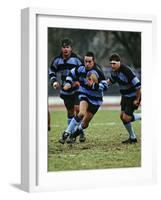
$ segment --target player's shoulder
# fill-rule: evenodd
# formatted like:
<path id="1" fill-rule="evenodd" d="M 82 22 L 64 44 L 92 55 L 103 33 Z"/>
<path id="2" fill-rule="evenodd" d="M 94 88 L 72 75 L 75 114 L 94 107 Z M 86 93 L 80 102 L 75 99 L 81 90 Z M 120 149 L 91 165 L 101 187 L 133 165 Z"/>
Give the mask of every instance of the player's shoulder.
<path id="1" fill-rule="evenodd" d="M 125 73 L 125 74 L 128 73 L 132 73 L 132 70 L 130 66 L 123 64 L 121 64 L 120 69 L 119 71 Z"/>
<path id="2" fill-rule="evenodd" d="M 81 66 L 77 66 L 76 69 L 78 73 L 83 73 L 87 70 L 85 70 L 85 66 L 83 65 L 79 65 Z"/>
<path id="3" fill-rule="evenodd" d="M 100 65 L 96 64 L 95 64 L 93 68 L 93 70 L 98 71 L 96 72 L 101 73 L 102 71 L 102 69 Z"/>
<path id="4" fill-rule="evenodd" d="M 62 59 L 61 53 L 60 55 L 58 55 L 54 57 L 53 56 L 52 63 L 55 63 Z"/>
<path id="5" fill-rule="evenodd" d="M 131 68 L 129 65 L 125 64 L 121 64 L 120 69 L 121 67 L 121 69 L 126 71 L 127 69 L 127 71 L 132 69 Z"/>
<path id="6" fill-rule="evenodd" d="M 56 62 L 55 62 L 57 59 L 57 57 L 52 57 L 50 60 L 50 66 L 53 67 L 51 66 L 55 65 Z"/>
<path id="7" fill-rule="evenodd" d="M 77 54 L 72 52 L 70 57 L 73 58 L 78 59 L 83 65 L 83 60 L 80 55 Z"/>
<path id="8" fill-rule="evenodd" d="M 58 55 L 56 55 L 53 60 L 62 59 L 62 55 L 60 54 Z"/>
<path id="9" fill-rule="evenodd" d="M 72 52 L 70 57 L 74 57 L 77 58 L 78 57 L 76 53 Z"/>
<path id="10" fill-rule="evenodd" d="M 134 77 L 136 77 L 135 73 L 134 72 L 131 68 L 132 67 L 127 66 L 129 65 L 125 65 L 121 68 L 123 69 L 119 72 L 122 72 L 128 79 L 129 80 L 131 81 Z"/>
<path id="11" fill-rule="evenodd" d="M 94 70 L 98 73 L 98 75 L 104 79 L 105 79 L 105 76 L 101 65 L 97 64 L 94 66 Z"/>
<path id="12" fill-rule="evenodd" d="M 70 56 L 70 57 L 79 59 L 79 57 L 76 53 L 72 52 Z"/>

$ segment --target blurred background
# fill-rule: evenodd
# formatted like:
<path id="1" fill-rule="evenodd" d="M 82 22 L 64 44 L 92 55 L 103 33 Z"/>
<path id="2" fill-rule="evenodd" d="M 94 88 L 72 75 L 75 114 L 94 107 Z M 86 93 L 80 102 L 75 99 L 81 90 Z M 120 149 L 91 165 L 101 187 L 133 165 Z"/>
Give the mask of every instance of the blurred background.
<path id="1" fill-rule="evenodd" d="M 61 43 L 62 38 L 71 38 L 73 41 L 73 52 L 82 58 L 86 53 L 88 51 L 92 51 L 95 55 L 96 61 L 102 68 L 104 72 L 106 77 L 108 77 L 110 72 L 111 68 L 109 64 L 109 56 L 115 52 L 120 54 L 123 63 L 129 65 L 131 69 L 135 72 L 139 79 L 141 79 L 141 33 L 139 32 L 114 31 L 92 30 L 76 29 L 56 28 L 48 28 L 48 64 L 49 68 L 54 57 L 60 55 Z M 119 103 L 119 90 L 116 83 L 105 92 L 104 103 L 112 102 Z M 49 104 L 52 103 L 50 97 L 55 96 L 55 97 L 59 95 L 59 91 L 53 89 L 49 86 L 48 92 L 49 98 Z M 107 102 L 106 101 L 106 97 L 108 97 Z"/>

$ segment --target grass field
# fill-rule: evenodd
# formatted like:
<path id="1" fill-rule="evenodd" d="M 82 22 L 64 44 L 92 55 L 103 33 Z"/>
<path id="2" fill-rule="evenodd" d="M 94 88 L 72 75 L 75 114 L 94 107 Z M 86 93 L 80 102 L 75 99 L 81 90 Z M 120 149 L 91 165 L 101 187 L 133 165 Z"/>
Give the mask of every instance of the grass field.
<path id="1" fill-rule="evenodd" d="M 48 134 L 48 171 L 76 170 L 91 169 L 104 169 L 111 168 L 134 167 L 141 167 L 141 123 L 138 121 L 133 123 L 138 139 L 138 143 L 129 145 L 121 144 L 121 141 L 128 138 L 128 135 L 119 118 L 119 111 L 115 110 L 99 110 L 96 114 L 91 122 L 89 127 L 85 131 L 87 139 L 85 143 L 79 143 L 79 139 L 74 145 L 65 144 L 63 145 L 57 142 L 62 132 L 63 132 L 67 125 L 66 112 L 58 110 L 51 113 L 51 130 Z"/>

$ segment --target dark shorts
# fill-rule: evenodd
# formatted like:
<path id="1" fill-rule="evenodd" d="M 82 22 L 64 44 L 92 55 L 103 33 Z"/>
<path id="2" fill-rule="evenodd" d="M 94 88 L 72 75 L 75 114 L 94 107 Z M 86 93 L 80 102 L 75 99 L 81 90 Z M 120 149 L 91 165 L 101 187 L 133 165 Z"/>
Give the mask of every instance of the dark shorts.
<path id="1" fill-rule="evenodd" d="M 95 105 L 89 102 L 88 98 L 82 97 L 81 97 L 80 101 L 84 101 L 88 102 L 88 107 L 87 111 L 93 114 L 94 115 L 98 110 L 100 106 L 99 105 Z"/>
<path id="2" fill-rule="evenodd" d="M 65 106 L 68 110 L 74 108 L 75 105 L 79 105 L 79 101 L 78 94 L 70 95 L 63 95 L 61 94 L 60 96 L 64 101 Z"/>
<path id="3" fill-rule="evenodd" d="M 137 107 L 133 104 L 133 103 L 136 98 L 137 97 L 126 97 L 122 96 L 121 101 L 121 111 L 124 111 L 127 115 L 132 116 L 133 116 L 134 109 L 135 110 L 139 108 Z"/>

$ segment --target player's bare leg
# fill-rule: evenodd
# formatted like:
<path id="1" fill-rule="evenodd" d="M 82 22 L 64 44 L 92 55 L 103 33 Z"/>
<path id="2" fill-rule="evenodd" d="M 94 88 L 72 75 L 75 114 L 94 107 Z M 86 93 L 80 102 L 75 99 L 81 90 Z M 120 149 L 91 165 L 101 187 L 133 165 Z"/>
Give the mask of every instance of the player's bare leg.
<path id="1" fill-rule="evenodd" d="M 137 141 L 136 137 L 132 124 L 131 125 L 132 117 L 133 116 L 128 115 L 124 112 L 121 112 L 120 117 L 129 135 L 129 138 L 121 143 L 126 144 L 130 143 L 130 144 L 138 142 Z"/>
<path id="2" fill-rule="evenodd" d="M 76 116 L 78 115 L 79 111 L 79 105 L 75 105 L 74 107 L 74 111 L 76 112 L 74 112 Z"/>
<path id="3" fill-rule="evenodd" d="M 83 100 L 83 101 L 80 102 L 79 110 L 78 117 L 78 118 L 83 119 L 83 118 L 85 115 L 87 111 L 88 107 L 88 102 L 87 102 Z"/>
<path id="4" fill-rule="evenodd" d="M 79 123 L 83 118 L 85 115 L 86 111 L 88 107 L 88 103 L 85 101 L 81 101 L 79 107 L 79 111 L 77 115 L 75 117 L 72 122 L 73 123 L 68 126 L 70 128 L 68 129 L 67 130 L 67 131 L 71 129 L 70 127 L 72 127 L 73 130 L 74 126 L 76 128 Z M 67 139 L 67 143 L 71 143 L 75 142 L 77 136 L 79 135 L 83 138 L 84 136 L 83 129 L 81 130 L 74 130 L 76 131 L 72 134 L 69 135 L 71 136 Z M 85 142 L 85 139 L 84 140 Z M 83 143 L 83 140 L 82 141 Z"/>
<path id="5" fill-rule="evenodd" d="M 81 142 L 85 142 L 86 138 L 85 139 L 85 134 L 83 130 L 79 130 L 77 129 L 76 131 L 71 138 L 72 138 L 73 142 L 75 142 L 77 137 L 78 135 L 79 137 L 79 141 Z M 75 105 L 74 109 L 75 107 L 75 116 L 78 116 L 79 112 L 79 105 Z"/>
<path id="6" fill-rule="evenodd" d="M 88 107 L 88 103 L 85 101 L 81 101 L 80 103 L 79 112 L 77 116 L 73 117 L 70 123 L 67 128 L 64 132 L 63 134 L 67 137 L 64 137 L 65 141 L 66 140 L 68 136 L 72 137 L 72 135 L 76 130 L 77 127 L 83 118 L 85 114 Z M 59 142 L 61 143 L 60 139 Z"/>
<path id="7" fill-rule="evenodd" d="M 93 116 L 93 114 L 89 112 L 86 112 L 86 113 L 80 125 L 79 126 L 79 130 L 81 130 L 85 129 L 89 126 L 89 122 L 92 120 Z M 83 135 L 80 135 L 79 141 L 81 142 L 85 142 L 86 139 L 85 134 L 81 134 Z"/>
<path id="8" fill-rule="evenodd" d="M 67 112 L 68 124 L 68 127 L 71 121 L 74 116 L 75 108 L 74 110 L 74 106 L 73 108 L 68 109 L 70 108 L 66 108 Z M 64 144 L 67 139 L 69 135 L 69 134 L 64 131 L 62 134 L 61 138 L 59 140 L 60 143 Z"/>

